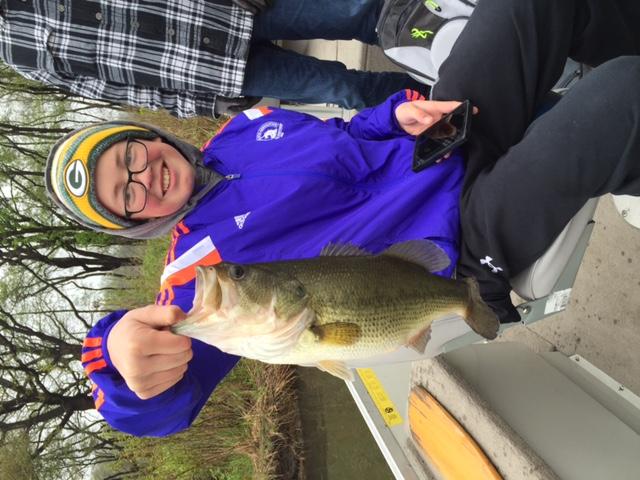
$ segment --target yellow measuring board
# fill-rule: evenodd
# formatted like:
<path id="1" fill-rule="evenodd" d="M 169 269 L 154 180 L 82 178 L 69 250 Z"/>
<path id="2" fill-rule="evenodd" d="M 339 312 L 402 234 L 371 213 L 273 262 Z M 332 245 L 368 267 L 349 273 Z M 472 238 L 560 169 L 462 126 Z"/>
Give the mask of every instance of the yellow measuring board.
<path id="1" fill-rule="evenodd" d="M 358 368 L 357 372 L 369 394 L 381 415 L 385 423 L 389 428 L 404 423 L 393 402 L 392 402 L 374 371 L 370 368 Z"/>

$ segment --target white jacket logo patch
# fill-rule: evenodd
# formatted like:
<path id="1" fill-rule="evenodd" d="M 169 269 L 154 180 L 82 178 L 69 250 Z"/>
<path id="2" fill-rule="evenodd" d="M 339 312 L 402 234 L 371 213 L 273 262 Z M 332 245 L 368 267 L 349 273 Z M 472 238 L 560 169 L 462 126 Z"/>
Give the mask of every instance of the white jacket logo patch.
<path id="1" fill-rule="evenodd" d="M 283 128 L 283 124 L 278 122 L 269 121 L 261 125 L 256 135 L 256 141 L 268 141 L 280 139 L 284 136 Z"/>
<path id="2" fill-rule="evenodd" d="M 486 265 L 491 268 L 492 273 L 496 274 L 504 270 L 500 267 L 495 266 L 491 263 L 493 260 L 493 258 L 487 255 L 484 259 L 480 259 L 480 263 L 483 265 Z"/>
<path id="3" fill-rule="evenodd" d="M 239 229 L 243 229 L 245 222 L 247 218 L 250 214 L 252 212 L 248 212 L 242 215 L 235 216 L 234 219 L 238 228 Z"/>

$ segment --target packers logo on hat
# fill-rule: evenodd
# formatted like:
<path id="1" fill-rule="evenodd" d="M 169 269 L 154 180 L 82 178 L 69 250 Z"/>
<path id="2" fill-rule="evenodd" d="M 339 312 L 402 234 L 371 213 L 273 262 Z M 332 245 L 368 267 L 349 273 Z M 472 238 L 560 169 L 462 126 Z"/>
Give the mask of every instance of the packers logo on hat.
<path id="1" fill-rule="evenodd" d="M 64 178 L 67 189 L 71 194 L 77 197 L 81 197 L 86 193 L 88 181 L 87 171 L 86 168 L 81 160 L 75 160 L 68 165 Z"/>
<path id="2" fill-rule="evenodd" d="M 103 152 L 116 143 L 131 138 L 153 139 L 156 134 L 144 128 L 131 125 L 104 123 L 77 130 L 63 139 L 57 144 L 49 155 L 47 169 L 52 192 L 69 211 L 83 223 L 87 222 L 96 226 L 111 229 L 122 229 L 135 225 L 137 222 L 116 215 L 104 207 L 98 200 L 95 194 L 95 182 L 94 173 L 97 162 Z"/>

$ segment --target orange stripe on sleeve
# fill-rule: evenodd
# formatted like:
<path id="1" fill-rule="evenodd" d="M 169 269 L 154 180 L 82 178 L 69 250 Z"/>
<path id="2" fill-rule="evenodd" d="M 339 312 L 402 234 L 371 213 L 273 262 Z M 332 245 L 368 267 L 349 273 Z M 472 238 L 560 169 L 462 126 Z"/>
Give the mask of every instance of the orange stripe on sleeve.
<path id="1" fill-rule="evenodd" d="M 103 356 L 102 350 L 103 349 L 99 348 L 82 354 L 81 358 L 81 362 L 84 363 L 88 362 L 95 359 L 100 358 Z"/>
<path id="2" fill-rule="evenodd" d="M 173 233 L 172 236 L 172 240 L 168 250 L 165 256 L 165 262 L 164 260 L 165 266 L 170 263 L 170 257 L 171 247 L 173 243 Z"/>
<path id="3" fill-rule="evenodd" d="M 221 262 L 221 258 L 218 250 L 214 250 L 195 263 L 173 274 L 166 279 L 162 287 L 168 288 L 174 286 L 184 285 L 196 277 L 196 266 L 203 265 L 213 265 Z"/>
<path id="4" fill-rule="evenodd" d="M 171 305 L 175 297 L 174 287 L 186 284 L 195 277 L 195 267 L 198 265 L 211 265 L 222 261 L 219 254 L 215 249 L 196 263 L 176 272 L 165 280 L 160 287 L 160 292 L 156 298 L 156 304 L 161 305 Z M 174 228 L 172 232 L 172 240 L 165 264 L 168 265 L 176 260 L 175 253 L 177 243 L 181 236 L 190 233 L 190 228 L 181 220 Z"/>
<path id="5" fill-rule="evenodd" d="M 177 244 L 177 240 L 179 236 L 179 234 L 177 231 L 177 225 L 176 228 L 173 233 L 172 235 L 172 239 L 166 262 L 165 264 L 167 265 L 175 260 L 175 249 Z"/>
<path id="6" fill-rule="evenodd" d="M 164 298 L 166 297 L 166 290 L 164 289 L 162 289 L 158 294 L 156 297 L 156 304 L 159 305 L 163 305 Z"/>
<path id="7" fill-rule="evenodd" d="M 103 358 L 101 360 L 90 363 L 85 366 L 85 373 L 88 375 L 107 366 L 106 362 Z"/>
<path id="8" fill-rule="evenodd" d="M 165 266 L 175 261 L 175 251 L 177 244 L 177 242 L 181 235 L 189 233 L 190 229 L 181 220 L 174 228 L 171 235 L 172 237 L 170 247 L 165 260 Z M 156 298 L 156 305 L 165 305 L 173 299 L 173 293 L 165 282 L 165 283 L 160 286 L 160 291 Z"/>
<path id="9" fill-rule="evenodd" d="M 176 226 L 179 231 L 179 234 L 186 234 L 190 233 L 190 230 L 183 221 L 180 221 Z"/>
<path id="10" fill-rule="evenodd" d="M 100 347 L 102 344 L 102 337 L 87 337 L 83 342 L 83 347 L 89 348 L 96 347 Z"/>
<path id="11" fill-rule="evenodd" d="M 200 149 L 201 153 L 202 152 L 209 146 L 213 139 L 214 138 L 210 138 L 209 140 L 205 142 L 205 143 Z"/>
<path id="12" fill-rule="evenodd" d="M 272 111 L 269 107 L 263 106 L 262 107 L 258 107 L 258 109 L 263 115 L 267 115 L 273 112 Z"/>
<path id="13" fill-rule="evenodd" d="M 405 93 L 406 97 L 407 100 L 411 100 L 412 90 L 408 89 L 405 89 Z"/>
<path id="14" fill-rule="evenodd" d="M 179 239 L 181 235 L 190 233 L 190 230 L 183 222 L 179 222 L 172 231 L 171 245 L 170 246 L 169 251 L 165 260 L 165 265 L 167 265 L 175 260 L 175 250 Z"/>
<path id="15" fill-rule="evenodd" d="M 167 298 L 164 304 L 165 305 L 172 305 L 173 301 L 175 297 L 175 294 L 172 286 L 170 285 L 167 290 L 168 294 Z"/>
<path id="16" fill-rule="evenodd" d="M 101 408 L 105 401 L 104 394 L 103 390 L 99 389 L 97 391 L 97 397 L 95 400 L 95 407 L 97 411 Z"/>
<path id="17" fill-rule="evenodd" d="M 163 298 L 159 305 L 171 305 L 175 297 L 174 287 L 183 285 L 194 279 L 196 275 L 196 266 L 203 265 L 207 266 L 216 264 L 222 262 L 219 252 L 216 249 L 195 263 L 169 276 L 161 286 Z M 166 291 L 166 296 L 164 295 Z"/>

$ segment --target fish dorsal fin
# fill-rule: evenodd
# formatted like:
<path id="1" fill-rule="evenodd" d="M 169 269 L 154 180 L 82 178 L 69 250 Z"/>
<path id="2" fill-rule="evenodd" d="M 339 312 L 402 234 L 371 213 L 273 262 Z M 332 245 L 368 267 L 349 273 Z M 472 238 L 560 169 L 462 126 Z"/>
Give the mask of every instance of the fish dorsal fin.
<path id="1" fill-rule="evenodd" d="M 420 240 L 411 240 L 392 245 L 380 255 L 396 257 L 412 263 L 418 264 L 425 268 L 430 272 L 438 272 L 449 266 L 450 260 L 446 252 L 436 244 L 429 240 L 424 239 Z"/>
<path id="2" fill-rule="evenodd" d="M 324 247 L 320 253 L 320 256 L 372 256 L 373 254 L 367 251 L 356 245 L 352 244 L 347 244 L 329 243 Z"/>
<path id="3" fill-rule="evenodd" d="M 321 344 L 326 344 L 346 346 L 354 344 L 361 336 L 361 328 L 358 324 L 345 322 L 336 322 L 320 325 L 314 325 L 309 328 Z"/>
<path id="4" fill-rule="evenodd" d="M 380 255 L 390 256 L 402 259 L 406 261 L 420 265 L 430 272 L 438 272 L 449 266 L 450 260 L 446 252 L 434 242 L 426 239 L 412 240 L 399 243 L 393 245 L 381 253 Z M 347 244 L 329 243 L 320 251 L 320 256 L 372 256 L 372 253 L 354 244 Z"/>
<path id="5" fill-rule="evenodd" d="M 316 364 L 317 368 L 333 375 L 346 381 L 354 382 L 355 378 L 353 373 L 342 361 L 327 360 L 323 361 L 320 361 Z"/>

